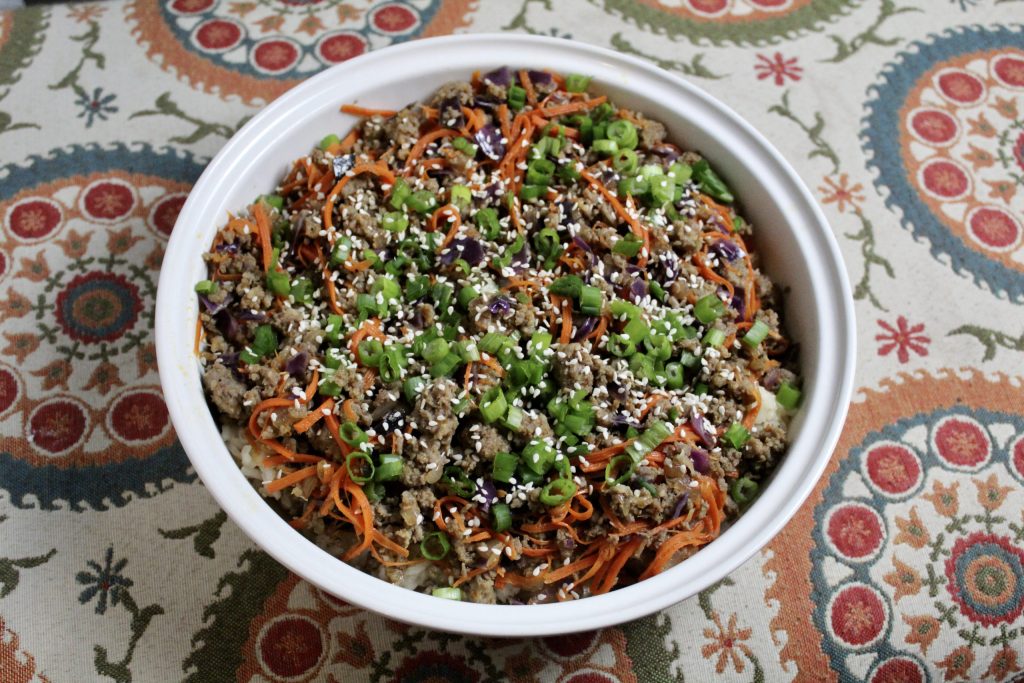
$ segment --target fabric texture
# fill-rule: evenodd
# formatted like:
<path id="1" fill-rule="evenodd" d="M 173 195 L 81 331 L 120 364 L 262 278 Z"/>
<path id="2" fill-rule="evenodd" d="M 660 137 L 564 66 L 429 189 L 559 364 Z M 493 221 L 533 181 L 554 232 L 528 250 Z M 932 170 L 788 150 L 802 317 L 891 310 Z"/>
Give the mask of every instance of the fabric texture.
<path id="1" fill-rule="evenodd" d="M 1024 676 L 1024 142 L 1024 4 L 1019 0 L 112 0 L 107 3 L 35 6 L 0 14 L 0 681 L 567 681 L 1008 681 Z M 169 424 L 158 381 L 152 325 L 161 254 L 190 186 L 226 139 L 264 104 L 322 68 L 397 42 L 455 32 L 505 30 L 581 40 L 639 56 L 686 77 L 738 111 L 784 152 L 824 207 L 848 265 L 858 316 L 858 388 L 839 446 L 813 494 L 785 530 L 734 574 L 682 604 L 620 627 L 536 641 L 459 637 L 412 628 L 344 604 L 289 574 L 232 526 L 197 479 Z"/>

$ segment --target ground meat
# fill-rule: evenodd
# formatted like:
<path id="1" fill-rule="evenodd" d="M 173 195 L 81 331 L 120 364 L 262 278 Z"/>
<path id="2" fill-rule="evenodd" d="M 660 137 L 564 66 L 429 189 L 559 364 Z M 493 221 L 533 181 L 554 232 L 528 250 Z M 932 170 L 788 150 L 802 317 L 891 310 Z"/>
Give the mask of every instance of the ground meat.
<path id="1" fill-rule="evenodd" d="M 472 87 L 468 82 L 462 81 L 455 81 L 443 85 L 436 91 L 429 101 L 431 107 L 438 108 L 449 100 L 453 99 L 461 105 L 468 105 L 473 101 L 474 95 Z M 444 115 L 454 113 L 462 113 L 455 110 L 452 112 L 440 112 L 444 121 Z"/>
<path id="2" fill-rule="evenodd" d="M 494 426 L 475 422 L 470 428 L 461 430 L 461 442 L 464 447 L 471 449 L 484 460 L 488 461 L 493 460 L 495 454 L 511 452 L 512 448 L 509 442 L 505 437 L 504 433 Z"/>
<path id="3" fill-rule="evenodd" d="M 236 419 L 241 419 L 244 413 L 243 400 L 247 388 L 234 374 L 228 367 L 220 363 L 216 363 L 208 366 L 203 374 L 203 382 L 210 399 L 225 417 Z"/>
<path id="4" fill-rule="evenodd" d="M 383 127 L 388 140 L 388 146 L 396 146 L 396 157 L 403 162 L 408 156 L 409 151 L 419 138 L 419 132 L 423 118 L 421 109 L 417 106 L 412 106 L 404 109 L 386 122 Z"/>
<path id="5" fill-rule="evenodd" d="M 593 389 L 595 369 L 603 368 L 605 363 L 591 354 L 587 344 L 571 343 L 569 344 L 556 344 L 552 346 L 556 353 L 552 359 L 552 371 L 556 382 L 564 388 L 572 390 L 584 390 L 589 393 Z"/>
<path id="6" fill-rule="evenodd" d="M 640 136 L 642 145 L 649 148 L 657 145 L 664 141 L 667 133 L 665 126 L 659 122 L 649 119 L 638 114 L 637 118 L 640 124 Z"/>

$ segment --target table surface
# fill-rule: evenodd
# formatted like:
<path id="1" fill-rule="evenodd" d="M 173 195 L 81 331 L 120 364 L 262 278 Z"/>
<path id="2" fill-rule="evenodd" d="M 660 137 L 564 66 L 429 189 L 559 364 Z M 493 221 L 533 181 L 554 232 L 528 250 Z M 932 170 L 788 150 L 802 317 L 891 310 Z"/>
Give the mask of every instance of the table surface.
<path id="1" fill-rule="evenodd" d="M 572 681 L 1011 680 L 1024 669 L 1024 334 L 1024 32 L 1021 0 L 422 0 L 135 0 L 52 6 L 0 14 L 0 681 L 452 680 Z M 407 39 L 457 31 L 525 31 L 585 41 L 645 57 L 707 89 L 760 129 L 792 162 L 825 209 L 846 261 L 859 319 L 857 391 L 839 447 L 816 490 L 784 532 L 730 577 L 683 604 L 618 628 L 536 641 L 457 637 L 404 626 L 326 597 L 273 562 L 226 520 L 193 472 L 168 422 L 158 383 L 152 331 L 154 297 L 162 251 L 190 185 L 227 138 L 265 103 L 327 64 Z"/>

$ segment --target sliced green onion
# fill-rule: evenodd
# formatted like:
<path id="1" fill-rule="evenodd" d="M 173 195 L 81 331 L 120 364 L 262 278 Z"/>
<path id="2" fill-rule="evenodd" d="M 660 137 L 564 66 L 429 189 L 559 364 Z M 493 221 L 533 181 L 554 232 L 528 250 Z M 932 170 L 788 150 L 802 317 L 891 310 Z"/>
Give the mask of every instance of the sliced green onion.
<path id="1" fill-rule="evenodd" d="M 659 421 L 649 427 L 626 448 L 626 453 L 630 456 L 634 463 L 638 463 L 644 459 L 649 453 L 655 449 L 667 438 L 672 434 L 672 428 L 667 422 Z"/>
<path id="2" fill-rule="evenodd" d="M 511 479 L 520 460 L 516 455 L 509 453 L 496 453 L 492 465 L 492 480 L 508 483 Z"/>
<path id="3" fill-rule="evenodd" d="M 437 200 L 433 193 L 427 190 L 421 190 L 412 193 L 406 201 L 407 205 L 412 209 L 422 214 L 427 214 L 434 210 L 437 205 Z"/>
<path id="4" fill-rule="evenodd" d="M 697 301 L 694 307 L 694 316 L 703 324 L 709 324 L 723 315 L 725 311 L 725 306 L 721 299 L 715 294 L 708 294 Z"/>
<path id="5" fill-rule="evenodd" d="M 723 435 L 724 439 L 737 449 L 742 449 L 746 443 L 750 436 L 749 432 L 740 422 L 733 422 Z"/>
<path id="6" fill-rule="evenodd" d="M 672 177 L 676 181 L 677 185 L 682 185 L 689 181 L 693 173 L 693 169 L 690 165 L 680 162 L 676 162 L 669 167 L 668 176 Z"/>
<path id="7" fill-rule="evenodd" d="M 507 90 L 507 101 L 509 108 L 515 111 L 519 111 L 525 106 L 526 100 L 526 93 L 525 89 L 517 85 L 510 85 Z"/>
<path id="8" fill-rule="evenodd" d="M 457 298 L 457 302 L 464 310 L 468 310 L 469 305 L 472 301 L 480 296 L 478 290 L 474 287 L 470 285 L 466 285 L 460 289 Z"/>
<path id="9" fill-rule="evenodd" d="M 760 320 L 756 320 L 741 340 L 749 347 L 755 348 L 764 341 L 770 331 L 769 325 Z"/>
<path id="10" fill-rule="evenodd" d="M 595 152 L 602 155 L 609 156 L 614 155 L 619 149 L 617 143 L 611 140 L 603 139 L 595 139 L 591 147 L 591 149 Z"/>
<path id="11" fill-rule="evenodd" d="M 404 461 L 400 455 L 391 453 L 380 455 L 379 464 L 376 468 L 374 477 L 376 481 L 393 481 L 400 478 L 404 470 Z"/>
<path id="12" fill-rule="evenodd" d="M 410 403 L 414 402 L 417 397 L 427 383 L 424 377 L 408 377 L 403 384 L 403 394 Z"/>
<path id="13" fill-rule="evenodd" d="M 382 499 L 386 492 L 386 490 L 383 484 L 379 482 L 373 481 L 374 482 L 369 482 L 363 485 L 363 490 L 369 502 L 376 502 Z"/>
<path id="14" fill-rule="evenodd" d="M 351 241 L 346 235 L 338 238 L 332 249 L 330 259 L 330 263 L 335 266 L 341 264 L 349 258 L 351 250 Z"/>
<path id="15" fill-rule="evenodd" d="M 277 350 L 278 346 L 278 340 L 277 335 L 273 328 L 267 324 L 258 326 L 254 334 L 254 340 L 251 346 L 251 351 L 257 356 L 261 358 L 274 354 Z"/>
<path id="16" fill-rule="evenodd" d="M 666 363 L 665 370 L 665 374 L 666 380 L 665 385 L 668 389 L 675 390 L 682 389 L 684 385 L 684 368 L 682 364 L 677 362 Z"/>
<path id="17" fill-rule="evenodd" d="M 560 239 L 556 231 L 551 228 L 545 228 L 537 232 L 533 239 L 533 243 L 539 255 L 544 261 L 543 265 L 545 269 L 550 269 L 554 266 L 562 252 Z"/>
<path id="18" fill-rule="evenodd" d="M 539 498 L 542 503 L 551 507 L 561 505 L 571 500 L 577 491 L 577 485 L 572 479 L 566 478 L 559 478 L 550 482 L 541 490 Z"/>
<path id="19" fill-rule="evenodd" d="M 550 293 L 560 296 L 576 298 L 580 296 L 583 286 L 583 282 L 580 277 L 573 275 L 559 277 L 551 282 L 548 287 Z"/>
<path id="20" fill-rule="evenodd" d="M 732 203 L 735 198 L 726 184 L 710 166 L 706 160 L 700 159 L 693 167 L 693 176 L 700 186 L 701 191 L 719 201 L 726 203 Z"/>
<path id="21" fill-rule="evenodd" d="M 634 151 L 627 149 L 621 149 L 612 156 L 612 164 L 614 169 L 619 172 L 626 174 L 634 172 L 638 165 L 638 155 Z"/>
<path id="22" fill-rule="evenodd" d="M 379 371 L 381 381 L 385 384 L 390 384 L 397 381 L 401 378 L 402 372 L 408 363 L 404 348 L 399 346 L 390 346 L 385 351 L 379 362 Z"/>
<path id="23" fill-rule="evenodd" d="M 475 482 L 469 476 L 465 470 L 460 467 L 452 465 L 445 468 L 441 483 L 449 489 L 452 494 L 465 498 L 472 496 L 476 492 L 477 488 Z"/>
<path id="24" fill-rule="evenodd" d="M 469 141 L 467 138 L 462 137 L 458 137 L 452 140 L 452 146 L 458 150 L 471 157 L 475 157 L 477 152 L 477 146 Z"/>
<path id="25" fill-rule="evenodd" d="M 639 141 L 638 133 L 636 127 L 629 121 L 623 119 L 619 119 L 609 123 L 606 130 L 606 135 L 609 141 L 614 142 L 618 148 L 631 150 L 635 148 Z"/>
<path id="26" fill-rule="evenodd" d="M 464 185 L 455 185 L 451 187 L 450 194 L 450 199 L 451 203 L 457 206 L 462 211 L 472 203 L 472 194 L 470 188 Z"/>
<path id="27" fill-rule="evenodd" d="M 567 92 L 581 93 L 586 91 L 590 84 L 591 78 L 580 74 L 568 74 L 565 78 L 565 88 Z"/>
<path id="28" fill-rule="evenodd" d="M 612 248 L 613 253 L 619 254 L 629 258 L 635 257 L 639 252 L 642 246 L 642 242 L 631 233 L 629 235 L 615 242 Z"/>
<path id="29" fill-rule="evenodd" d="M 509 405 L 506 414 L 501 420 L 501 424 L 506 428 L 512 431 L 518 431 L 522 424 L 525 414 L 523 410 L 517 406 Z"/>
<path id="30" fill-rule="evenodd" d="M 486 392 L 481 399 L 479 409 L 481 417 L 485 423 L 491 424 L 504 416 L 508 408 L 508 404 L 501 387 L 494 387 Z"/>
<path id="31" fill-rule="evenodd" d="M 621 333 L 628 338 L 628 340 L 635 344 L 641 344 L 646 338 L 650 331 L 650 325 L 640 317 L 636 317 L 628 321 Z"/>
<path id="32" fill-rule="evenodd" d="M 435 561 L 443 559 L 448 553 L 450 549 L 450 543 L 446 534 L 442 532 L 439 531 L 426 534 L 420 544 L 420 549 L 421 555 L 429 560 Z"/>
<path id="33" fill-rule="evenodd" d="M 434 364 L 438 362 L 448 355 L 449 351 L 449 344 L 444 338 L 438 338 L 432 340 L 425 345 L 420 355 L 428 364 Z"/>
<path id="34" fill-rule="evenodd" d="M 335 343 L 340 341 L 343 324 L 342 316 L 335 314 L 330 314 L 327 319 L 327 323 L 324 329 L 325 336 L 328 341 Z"/>
<path id="35" fill-rule="evenodd" d="M 722 346 L 726 339 L 726 335 L 724 331 L 718 328 L 709 328 L 702 339 L 702 343 L 715 348 Z"/>
<path id="36" fill-rule="evenodd" d="M 382 342 L 376 339 L 368 339 L 360 342 L 357 348 L 359 361 L 364 365 L 368 367 L 378 367 L 384 355 L 384 348 Z"/>
<path id="37" fill-rule="evenodd" d="M 458 353 L 449 353 L 446 356 L 432 365 L 430 371 L 432 377 L 437 378 L 449 375 L 458 367 L 464 363 Z"/>
<path id="38" fill-rule="evenodd" d="M 655 359 L 663 361 L 668 359 L 672 353 L 672 344 L 667 336 L 660 334 L 655 334 L 647 337 L 643 342 L 646 349 Z"/>
<path id="39" fill-rule="evenodd" d="M 272 194 L 268 195 L 261 195 L 258 200 L 278 210 L 282 210 L 284 205 L 284 199 L 279 195 Z"/>
<path id="40" fill-rule="evenodd" d="M 502 503 L 496 503 L 491 505 L 492 529 L 496 532 L 504 532 L 511 528 L 512 521 L 511 518 L 511 511 L 509 505 Z"/>
<path id="41" fill-rule="evenodd" d="M 664 302 L 667 295 L 661 284 L 656 281 L 651 280 L 648 285 L 651 296 L 656 300 L 660 302 Z"/>
<path id="42" fill-rule="evenodd" d="M 559 164 L 556 174 L 563 183 L 570 185 L 576 182 L 581 177 L 574 162 L 568 162 L 570 163 Z"/>
<path id="43" fill-rule="evenodd" d="M 393 232 L 403 232 L 408 226 L 409 222 L 408 217 L 402 212 L 396 211 L 385 213 L 381 221 L 381 226 L 386 230 Z"/>
<path id="44" fill-rule="evenodd" d="M 498 218 L 496 210 L 490 207 L 479 209 L 474 216 L 476 224 L 485 238 L 491 240 L 495 239 L 500 233 L 501 228 Z"/>
<path id="45" fill-rule="evenodd" d="M 274 294 L 280 296 L 285 297 L 289 295 L 291 291 L 291 287 L 289 275 L 285 272 L 279 270 L 269 269 L 266 275 L 266 281 L 268 289 Z"/>
<path id="46" fill-rule="evenodd" d="M 462 601 L 462 592 L 460 587 L 439 587 L 433 589 L 431 594 L 434 597 L 458 601 Z"/>
<path id="47" fill-rule="evenodd" d="M 339 426 L 339 434 L 342 440 L 348 445 L 354 447 L 359 447 L 360 445 L 369 441 L 368 435 L 354 422 L 350 421 L 346 421 Z"/>
<path id="48" fill-rule="evenodd" d="M 318 146 L 320 150 L 326 150 L 333 145 L 339 143 L 340 139 L 338 135 L 334 134 L 329 134 L 322 138 Z"/>
<path id="49" fill-rule="evenodd" d="M 632 459 L 627 455 L 621 454 L 612 458 L 605 467 L 605 487 L 611 487 L 626 482 L 633 476 L 636 466 Z"/>
<path id="50" fill-rule="evenodd" d="M 636 353 L 636 346 L 634 342 L 620 334 L 612 334 L 609 339 L 606 346 L 607 350 L 614 355 L 620 357 L 629 357 Z"/>
<path id="51" fill-rule="evenodd" d="M 195 284 L 195 292 L 202 294 L 209 294 L 213 293 L 216 289 L 216 284 L 210 280 L 204 279 Z"/>
<path id="52" fill-rule="evenodd" d="M 527 168 L 526 177 L 526 183 L 533 185 L 546 185 L 550 184 L 555 168 L 554 162 L 545 158 L 540 158 L 530 162 Z"/>
<path id="53" fill-rule="evenodd" d="M 332 381 L 324 381 L 317 386 L 317 393 L 322 396 L 337 397 L 341 395 L 341 387 Z"/>
<path id="54" fill-rule="evenodd" d="M 356 451 L 347 455 L 345 461 L 345 466 L 351 479 L 357 483 L 364 484 L 373 480 L 375 472 L 375 468 L 372 459 L 365 453 Z"/>
<path id="55" fill-rule="evenodd" d="M 330 369 L 336 369 L 340 367 L 343 359 L 343 351 L 339 348 L 334 347 L 326 349 L 323 359 L 323 364 Z"/>
<path id="56" fill-rule="evenodd" d="M 729 493 L 732 498 L 739 506 L 743 506 L 753 501 L 759 489 L 758 483 L 748 477 L 743 477 L 734 481 L 730 486 Z"/>
<path id="57" fill-rule="evenodd" d="M 553 338 L 549 332 L 541 331 L 535 331 L 527 345 L 527 351 L 530 355 L 537 356 L 541 356 L 550 348 Z"/>
<path id="58" fill-rule="evenodd" d="M 519 197 L 524 201 L 529 201 L 543 197 L 547 193 L 547 189 L 546 185 L 536 184 L 527 184 L 522 186 Z"/>
<path id="59" fill-rule="evenodd" d="M 801 397 L 801 391 L 787 382 L 783 382 L 780 386 L 776 394 L 776 402 L 786 410 L 793 410 L 799 405 Z"/>
<path id="60" fill-rule="evenodd" d="M 527 444 L 522 453 L 522 459 L 527 468 L 538 474 L 544 474 L 551 468 L 556 454 L 555 448 L 548 443 L 539 439 L 533 439 Z"/>
<path id="61" fill-rule="evenodd" d="M 674 180 L 668 176 L 663 175 L 652 178 L 649 182 L 649 191 L 653 202 L 655 206 L 662 206 L 673 201 L 676 186 Z"/>
<path id="62" fill-rule="evenodd" d="M 390 205 L 395 209 L 401 209 L 412 192 L 406 181 L 402 178 L 397 178 L 392 186 L 390 200 Z"/>
<path id="63" fill-rule="evenodd" d="M 603 308 L 604 300 L 604 295 L 601 289 L 596 287 L 587 285 L 582 287 L 579 299 L 582 313 L 589 316 L 599 316 Z"/>

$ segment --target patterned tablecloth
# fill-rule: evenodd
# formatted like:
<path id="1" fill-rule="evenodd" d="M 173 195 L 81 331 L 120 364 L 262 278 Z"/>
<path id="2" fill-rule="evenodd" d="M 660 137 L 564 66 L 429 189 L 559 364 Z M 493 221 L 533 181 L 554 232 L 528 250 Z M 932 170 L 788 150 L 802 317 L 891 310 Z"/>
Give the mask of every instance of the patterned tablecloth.
<path id="1" fill-rule="evenodd" d="M 0 674 L 1 681 L 442 681 L 567 681 L 1012 680 L 1024 669 L 1024 158 L 1024 8 L 1022 0 L 289 0 L 113 0 L 107 3 L 36 7 L 0 14 Z M 640 56 L 687 77 L 737 110 L 782 149 L 824 206 L 849 268 L 859 318 L 857 392 L 839 447 L 815 492 L 783 533 L 733 575 L 683 604 L 621 627 L 538 641 L 465 638 L 410 628 L 341 603 L 300 581 L 253 546 L 225 517 L 199 483 L 171 429 L 158 384 L 152 327 L 155 290 L 164 245 L 191 184 L 224 141 L 265 103 L 324 66 L 397 42 L 455 31 L 524 31 L 590 42 Z"/>

